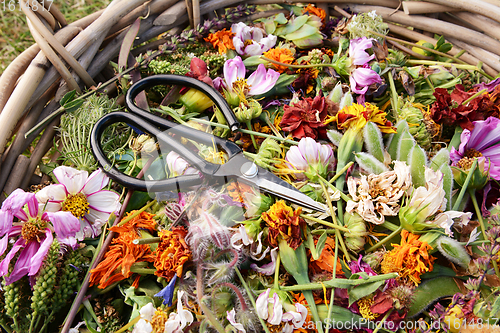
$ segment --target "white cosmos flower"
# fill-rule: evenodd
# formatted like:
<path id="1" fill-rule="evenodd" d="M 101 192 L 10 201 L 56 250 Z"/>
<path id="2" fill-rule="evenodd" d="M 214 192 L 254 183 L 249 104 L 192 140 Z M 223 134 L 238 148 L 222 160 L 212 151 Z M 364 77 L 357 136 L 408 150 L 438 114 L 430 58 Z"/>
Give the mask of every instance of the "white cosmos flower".
<path id="1" fill-rule="evenodd" d="M 89 177 L 87 171 L 82 171 L 66 166 L 58 166 L 53 172 L 59 184 L 49 185 L 36 193 L 36 197 L 41 206 L 47 211 L 52 212 L 61 211 L 68 211 L 78 218 L 81 226 L 80 230 L 76 235 L 77 240 L 82 240 L 86 237 L 95 237 L 101 234 L 102 228 L 111 214 L 120 209 L 119 196 L 116 192 L 102 189 L 108 184 L 109 179 L 100 169 L 95 171 Z"/>

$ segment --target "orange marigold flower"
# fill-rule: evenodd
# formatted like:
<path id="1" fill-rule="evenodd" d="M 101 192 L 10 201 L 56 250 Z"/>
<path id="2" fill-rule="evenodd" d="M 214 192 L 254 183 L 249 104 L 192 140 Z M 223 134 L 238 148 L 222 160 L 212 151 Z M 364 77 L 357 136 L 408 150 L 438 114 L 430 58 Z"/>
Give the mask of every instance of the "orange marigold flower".
<path id="1" fill-rule="evenodd" d="M 254 195 L 255 193 L 254 189 L 250 186 L 246 184 L 233 181 L 228 185 L 226 189 L 230 198 L 234 201 L 239 202 L 245 204 L 245 200 L 244 196 L 246 193 L 250 193 Z"/>
<path id="2" fill-rule="evenodd" d="M 427 243 L 419 240 L 419 235 L 413 234 L 404 229 L 401 233 L 401 244 L 391 244 L 394 248 L 385 254 L 381 266 L 383 274 L 394 272 L 399 273 L 398 280 L 409 280 L 418 285 L 420 282 L 420 275 L 433 270 L 433 263 L 436 258 L 429 255 L 428 251 L 433 248 Z"/>
<path id="3" fill-rule="evenodd" d="M 156 254 L 156 260 L 153 262 L 156 269 L 155 276 L 163 277 L 169 280 L 174 277 L 175 273 L 180 278 L 182 274 L 183 266 L 191 257 L 191 252 L 185 241 L 185 237 L 187 233 L 184 227 L 175 227 L 170 230 L 164 230 L 159 232 L 160 242 L 155 252 Z"/>
<path id="4" fill-rule="evenodd" d="M 267 212 L 263 212 L 261 216 L 269 228 L 268 241 L 271 246 L 277 247 L 279 242 L 279 237 L 282 237 L 292 249 L 297 249 L 302 242 L 301 232 L 301 228 L 305 226 L 305 221 L 300 216 L 302 210 L 298 207 L 295 211 L 290 207 L 285 204 L 284 200 L 279 200 L 275 202 Z"/>
<path id="5" fill-rule="evenodd" d="M 217 47 L 219 54 L 225 54 L 229 50 L 234 50 L 235 48 L 233 44 L 233 38 L 235 35 L 231 30 L 227 31 L 224 29 L 214 33 L 210 33 L 204 40 L 212 44 L 214 48 Z"/>
<path id="6" fill-rule="evenodd" d="M 291 50 L 286 48 L 273 48 L 263 54 L 266 58 L 279 62 L 287 64 L 291 64 L 294 60 L 294 58 Z M 288 67 L 281 65 L 273 64 L 273 65 L 277 71 L 281 73 L 285 72 L 288 68 Z"/>
<path id="7" fill-rule="evenodd" d="M 312 4 L 309 4 L 307 7 L 302 10 L 303 15 L 304 14 L 307 12 L 312 15 L 318 16 L 324 24 L 325 22 L 326 14 L 325 10 L 316 7 Z"/>
<path id="8" fill-rule="evenodd" d="M 152 232 L 156 230 L 156 222 L 151 218 L 155 215 L 144 212 L 142 212 L 121 226 L 113 226 L 110 230 L 117 233 L 103 259 L 91 272 L 90 281 L 90 286 L 97 284 L 99 289 L 104 289 L 114 283 L 129 278 L 133 274 L 130 270 L 133 263 L 140 262 L 154 262 L 155 257 L 148 245 L 137 245 L 133 244 L 133 240 L 141 238 L 140 229 Z M 135 280 L 133 285 L 138 287 L 139 274 Z M 135 212 L 130 212 L 128 217 Z"/>
<path id="9" fill-rule="evenodd" d="M 335 240 L 331 237 L 327 237 L 324 247 L 318 260 L 310 259 L 309 267 L 313 275 L 325 274 L 326 272 L 331 278 L 335 261 Z M 337 258 L 336 272 L 337 276 L 343 274 L 340 258 Z M 319 237 L 317 237 L 313 240 L 316 246 Z"/>

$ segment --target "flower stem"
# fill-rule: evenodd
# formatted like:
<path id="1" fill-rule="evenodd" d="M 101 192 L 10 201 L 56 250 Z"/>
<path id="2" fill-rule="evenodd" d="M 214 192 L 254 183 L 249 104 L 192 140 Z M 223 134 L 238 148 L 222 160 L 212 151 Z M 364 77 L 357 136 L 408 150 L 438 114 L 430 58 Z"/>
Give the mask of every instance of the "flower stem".
<path id="1" fill-rule="evenodd" d="M 329 332 L 330 325 L 329 324 L 331 321 L 331 315 L 332 317 L 334 298 L 335 288 L 336 287 L 332 286 L 331 291 L 330 304 L 328 308 L 328 314 L 326 324 L 327 322 L 325 333 Z M 338 255 L 338 238 L 336 238 L 335 241 L 334 258 L 333 269 L 332 278 L 336 280 L 336 274 Z"/>
<path id="2" fill-rule="evenodd" d="M 350 168 L 354 163 L 353 161 L 352 161 L 348 163 L 332 177 L 329 181 L 330 185 L 331 184 L 334 182 Z"/>
<path id="3" fill-rule="evenodd" d="M 280 259 L 280 255 L 278 252 L 276 260 L 276 265 L 274 275 L 274 289 L 278 290 L 280 289 L 279 282 L 279 272 L 281 257 Z"/>
<path id="4" fill-rule="evenodd" d="M 134 265 L 133 264 L 130 268 L 130 272 L 139 274 L 143 275 L 147 275 L 148 274 L 153 275 L 156 271 L 156 269 L 139 267 L 134 267 Z"/>
<path id="5" fill-rule="evenodd" d="M 286 139 L 276 136 L 258 132 L 249 130 L 239 129 L 237 130 L 240 132 L 246 134 L 251 134 L 262 137 L 276 139 L 274 140 L 285 142 L 294 145 L 298 145 L 298 142 L 292 140 Z M 208 121 L 203 119 L 191 118 L 189 119 L 191 120 L 200 123 L 210 125 L 227 129 L 229 129 L 230 128 L 226 125 Z"/>
<path id="6" fill-rule="evenodd" d="M 139 239 L 135 239 L 131 242 L 135 245 L 139 245 L 152 244 L 158 243 L 162 240 L 161 239 L 160 237 L 152 237 L 150 238 Z"/>
<path id="7" fill-rule="evenodd" d="M 329 184 L 326 180 L 322 179 L 321 180 L 321 185 L 325 195 L 327 204 L 330 210 L 330 213 L 334 224 L 337 224 L 336 219 L 336 215 L 333 207 L 332 204 L 330 196 L 324 183 L 328 183 Z M 342 250 L 347 261 L 348 262 L 352 261 L 351 260 L 349 253 L 346 247 L 343 239 L 341 234 L 339 230 L 336 230 L 336 239 L 340 242 L 342 249 Z"/>
<path id="8" fill-rule="evenodd" d="M 114 333 L 122 333 L 126 331 L 138 322 L 141 318 L 140 314 L 139 316 L 137 316 L 117 331 Z"/>
<path id="9" fill-rule="evenodd" d="M 393 76 L 391 70 L 389 70 L 388 73 L 389 82 L 390 86 L 392 102 L 392 106 L 395 113 L 395 115 L 398 115 L 399 114 L 398 109 L 398 96 L 394 81 Z"/>
<path id="10" fill-rule="evenodd" d="M 476 66 L 472 65 L 464 64 L 460 64 L 443 62 L 428 60 L 413 60 L 411 59 L 406 61 L 407 64 L 416 65 L 441 65 L 445 67 L 455 67 L 459 69 L 470 70 L 475 70 L 479 72 L 481 72 Z"/>
<path id="11" fill-rule="evenodd" d="M 398 277 L 398 273 L 389 273 L 375 276 L 371 276 L 367 279 L 355 279 L 357 280 L 341 279 L 337 278 L 319 283 L 300 284 L 291 286 L 282 286 L 280 290 L 287 291 L 295 291 L 314 290 L 318 290 L 323 289 L 323 285 L 329 288 L 333 287 L 338 288 L 346 288 L 350 286 L 355 286 L 363 284 L 370 283 L 378 281 L 383 281 L 394 278 Z"/>
<path id="12" fill-rule="evenodd" d="M 483 89 L 479 91 L 472 96 L 466 100 L 462 102 L 462 105 L 466 105 L 471 101 L 477 97 L 488 91 L 486 88 L 484 89 Z"/>
<path id="13" fill-rule="evenodd" d="M 476 168 L 478 163 L 478 159 L 475 159 L 469 171 L 465 181 L 454 204 L 452 210 L 456 211 L 459 207 L 467 189 L 469 183 Z"/>
<path id="14" fill-rule="evenodd" d="M 321 182 L 325 184 L 333 190 L 335 191 L 339 191 L 340 195 L 343 200 L 347 202 L 353 200 L 350 198 L 336 187 L 321 176 L 318 173 L 318 178 Z"/>
<path id="15" fill-rule="evenodd" d="M 386 228 L 392 231 L 394 231 L 398 230 L 399 226 L 396 225 L 387 221 L 384 221 L 381 225 Z"/>
<path id="16" fill-rule="evenodd" d="M 485 227 L 480 208 L 479 207 L 476 196 L 475 195 L 475 190 L 470 190 L 469 192 L 478 220 L 480 224 L 481 231 L 484 239 L 487 240 L 488 238 L 486 234 L 486 230 Z M 495 260 L 492 260 L 492 265 L 494 268 L 496 274 L 500 279 L 500 272 L 497 264 Z M 493 246 L 493 242 L 491 241 L 492 246 Z"/>
<path id="17" fill-rule="evenodd" d="M 117 226 L 123 226 L 123 225 L 131 220 L 136 217 L 147 209 L 154 205 L 158 201 L 154 200 L 153 200 L 145 206 L 131 214 L 121 221 L 119 222 Z"/>
<path id="18" fill-rule="evenodd" d="M 305 214 L 300 214 L 300 217 L 307 219 L 326 226 L 336 229 L 346 232 L 350 232 L 351 231 L 347 228 L 328 222 L 325 221 L 318 218 L 313 217 Z"/>
<path id="19" fill-rule="evenodd" d="M 295 68 L 299 69 L 303 68 L 303 69 L 307 68 L 326 67 L 333 67 L 336 65 L 332 64 L 321 64 L 301 65 L 294 65 L 281 62 L 271 59 L 268 58 L 264 56 L 259 57 L 263 60 L 270 62 L 277 65 L 284 66 L 290 68 Z"/>
<path id="20" fill-rule="evenodd" d="M 253 145 L 256 151 L 258 151 L 258 148 L 255 138 L 253 134 L 250 134 L 250 136 L 252 140 Z M 251 121 L 247 121 L 246 123 L 248 130 L 253 132 L 252 127 Z"/>
<path id="21" fill-rule="evenodd" d="M 374 329 L 372 333 L 377 333 L 382 326 L 383 324 L 392 312 L 394 310 L 392 309 L 391 308 L 377 325 L 375 329 Z"/>
<path id="22" fill-rule="evenodd" d="M 400 227 L 394 231 L 383 239 L 375 244 L 373 246 L 366 250 L 367 253 L 371 252 L 378 248 L 386 243 L 394 237 L 400 233 L 403 228 L 401 227 Z"/>
<path id="23" fill-rule="evenodd" d="M 246 291 L 251 303 L 254 308 L 255 312 L 257 309 L 254 297 L 253 297 L 252 293 L 238 268 L 239 267 L 235 267 L 235 271 L 239 278 Z M 257 315 L 258 318 L 263 328 L 266 333 L 271 333 L 269 329 L 264 321 L 261 317 Z"/>

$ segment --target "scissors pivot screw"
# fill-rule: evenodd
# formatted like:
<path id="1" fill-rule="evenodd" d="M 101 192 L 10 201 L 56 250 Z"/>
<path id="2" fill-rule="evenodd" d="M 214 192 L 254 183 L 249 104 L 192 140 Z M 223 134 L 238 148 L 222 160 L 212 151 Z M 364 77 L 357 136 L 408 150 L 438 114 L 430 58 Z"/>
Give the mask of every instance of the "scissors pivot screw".
<path id="1" fill-rule="evenodd" d="M 258 173 L 258 169 L 256 164 L 252 162 L 248 162 L 242 165 L 240 170 L 242 174 L 245 178 L 251 178 L 255 177 Z"/>

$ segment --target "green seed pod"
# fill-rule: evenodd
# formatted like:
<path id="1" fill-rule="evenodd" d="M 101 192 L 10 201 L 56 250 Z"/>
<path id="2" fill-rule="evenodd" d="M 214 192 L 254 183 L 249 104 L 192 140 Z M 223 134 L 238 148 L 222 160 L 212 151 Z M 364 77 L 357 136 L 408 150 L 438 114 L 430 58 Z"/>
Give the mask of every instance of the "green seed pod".
<path id="1" fill-rule="evenodd" d="M 464 268 L 467 268 L 470 262 L 470 257 L 463 246 L 457 241 L 449 237 L 441 236 L 437 241 L 437 247 L 439 251 L 444 256 L 449 260 L 459 265 Z"/>
<path id="2" fill-rule="evenodd" d="M 345 243 L 348 248 L 353 251 L 356 252 L 360 251 L 365 245 L 365 235 L 367 234 L 366 229 L 366 225 L 362 217 L 356 213 L 350 214 L 346 212 L 344 215 L 344 221 L 345 227 L 349 229 L 350 233 L 345 233 Z"/>
<path id="3" fill-rule="evenodd" d="M 383 259 L 385 252 L 386 251 L 376 251 L 378 252 L 373 252 L 368 254 L 363 257 L 363 261 L 364 261 L 374 270 L 378 270 L 379 267 Z"/>
<path id="4" fill-rule="evenodd" d="M 78 290 L 80 282 L 78 269 L 85 263 L 85 257 L 83 257 L 80 250 L 75 250 L 67 254 L 59 274 L 59 280 L 58 284 L 59 288 L 54 293 L 53 298 L 52 311 L 57 312 L 66 305 L 69 301 L 73 300 L 74 296 L 73 294 Z"/>
<path id="5" fill-rule="evenodd" d="M 34 313 L 48 315 L 50 308 L 50 301 L 54 292 L 57 278 L 56 274 L 57 270 L 57 265 L 59 264 L 60 254 L 60 246 L 58 241 L 54 240 L 48 252 L 35 284 L 34 288 L 38 291 L 36 295 L 33 292 L 31 307 Z"/>
<path id="6" fill-rule="evenodd" d="M 411 101 L 407 101 L 404 106 L 400 109 L 398 113 L 401 118 L 406 120 L 409 125 L 409 133 L 413 136 L 420 146 L 421 146 L 425 149 L 429 149 L 431 145 L 431 136 L 428 132 L 424 121 L 424 117 L 420 108 L 416 107 Z"/>

